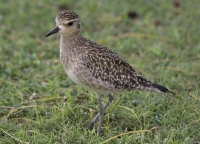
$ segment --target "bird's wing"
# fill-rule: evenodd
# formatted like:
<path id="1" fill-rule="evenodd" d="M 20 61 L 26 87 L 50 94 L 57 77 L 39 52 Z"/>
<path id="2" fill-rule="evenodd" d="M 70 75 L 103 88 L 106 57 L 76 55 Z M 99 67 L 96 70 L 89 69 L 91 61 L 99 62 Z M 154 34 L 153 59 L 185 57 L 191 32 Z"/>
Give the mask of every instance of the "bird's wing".
<path id="1" fill-rule="evenodd" d="M 100 79 L 103 81 L 106 81 L 114 85 L 116 89 L 121 90 L 125 90 L 130 91 L 134 89 L 146 89 L 152 85 L 152 82 L 151 82 L 137 73 L 126 61 L 122 59 L 115 53 L 107 48 L 108 47 L 99 46 L 98 48 L 94 49 L 95 48 L 85 50 L 87 57 L 87 61 L 85 61 L 85 65 L 90 71 L 95 78 Z"/>

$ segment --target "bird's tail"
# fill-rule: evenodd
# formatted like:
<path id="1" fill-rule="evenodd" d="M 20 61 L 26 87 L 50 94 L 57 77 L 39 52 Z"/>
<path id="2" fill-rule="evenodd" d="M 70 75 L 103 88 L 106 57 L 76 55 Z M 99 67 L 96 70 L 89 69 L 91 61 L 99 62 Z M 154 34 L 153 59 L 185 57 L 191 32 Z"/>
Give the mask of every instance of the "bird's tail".
<path id="1" fill-rule="evenodd" d="M 162 92 L 163 93 L 170 93 L 175 94 L 175 93 L 162 86 L 158 84 L 153 83 L 152 86 L 158 89 L 158 91 Z"/>

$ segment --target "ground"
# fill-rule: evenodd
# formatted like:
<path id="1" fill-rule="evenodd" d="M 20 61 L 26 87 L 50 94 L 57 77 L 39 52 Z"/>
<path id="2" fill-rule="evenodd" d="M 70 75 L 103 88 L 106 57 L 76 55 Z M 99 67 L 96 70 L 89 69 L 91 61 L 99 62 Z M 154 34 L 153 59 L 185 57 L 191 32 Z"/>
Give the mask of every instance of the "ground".
<path id="1" fill-rule="evenodd" d="M 170 0 L 135 0 L 134 2 L 129 0 L 101 1 L 89 1 L 85 0 L 77 1 L 60 0 L 56 1 L 52 0 L 16 1 L 1 0 L 0 5 L 0 124 L 0 143 L 108 143 L 138 143 L 145 144 L 150 143 L 181 144 L 187 144 L 200 143 L 200 45 L 199 36 L 200 30 L 199 19 L 200 11 L 199 7 L 200 3 L 198 0 Z M 82 28 L 82 32 L 84 36 L 110 48 L 131 64 L 139 73 L 150 80 L 165 86 L 176 93 L 176 95 L 136 91 L 120 94 L 106 111 L 103 122 L 103 132 L 101 136 L 96 135 L 96 130 L 97 126 L 91 131 L 86 130 L 87 125 L 97 113 L 98 105 L 94 94 L 87 91 L 73 83 L 66 75 L 59 60 L 59 33 L 45 39 L 45 34 L 55 26 L 55 17 L 61 10 L 70 9 L 81 15 Z M 103 102 L 107 102 L 107 96 L 102 96 Z"/>

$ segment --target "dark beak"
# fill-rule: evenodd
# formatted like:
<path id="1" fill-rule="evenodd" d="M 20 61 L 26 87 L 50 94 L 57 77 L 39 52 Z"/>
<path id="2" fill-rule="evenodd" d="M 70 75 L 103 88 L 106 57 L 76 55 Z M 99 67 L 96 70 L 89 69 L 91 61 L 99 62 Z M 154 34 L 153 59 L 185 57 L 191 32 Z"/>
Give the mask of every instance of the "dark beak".
<path id="1" fill-rule="evenodd" d="M 56 33 L 61 29 L 57 26 L 54 28 L 45 35 L 45 37 L 47 37 L 55 33 Z"/>

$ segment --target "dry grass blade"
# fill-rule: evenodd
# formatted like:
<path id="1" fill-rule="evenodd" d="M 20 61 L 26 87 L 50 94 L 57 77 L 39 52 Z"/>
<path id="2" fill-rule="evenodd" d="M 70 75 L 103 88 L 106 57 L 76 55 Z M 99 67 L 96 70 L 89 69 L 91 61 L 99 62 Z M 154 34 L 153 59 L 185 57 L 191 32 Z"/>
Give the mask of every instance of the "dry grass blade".
<path id="1" fill-rule="evenodd" d="M 43 107 L 41 106 L 21 106 L 23 107 L 16 108 L 12 108 L 7 116 L 7 118 L 14 112 L 20 109 L 27 108 L 32 108 L 39 107 Z"/>
<path id="2" fill-rule="evenodd" d="M 5 131 L 1 128 L 1 129 L 3 132 L 4 133 L 11 137 L 17 141 L 21 143 L 28 144 L 27 142 L 24 142 L 20 140 L 12 135 Z"/>
<path id="3" fill-rule="evenodd" d="M 137 133 L 150 132 L 155 129 L 157 128 L 155 127 L 154 127 L 149 130 L 144 130 L 132 131 L 125 133 L 120 134 L 112 137 L 101 143 L 102 144 L 106 143 L 111 140 L 117 138 L 128 134 Z"/>
<path id="4" fill-rule="evenodd" d="M 189 94 L 190 96 L 199 101 L 200 101 L 200 99 L 191 94 Z"/>
<path id="5" fill-rule="evenodd" d="M 187 125 L 188 126 L 192 124 L 196 123 L 200 121 L 200 119 L 196 119 L 198 120 L 195 120 Z"/>

